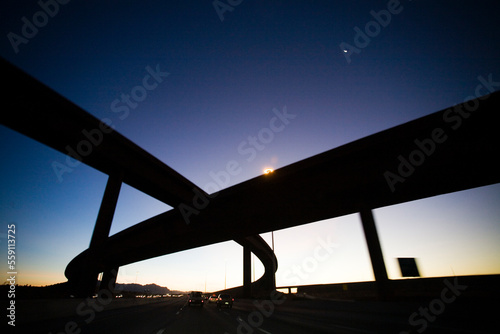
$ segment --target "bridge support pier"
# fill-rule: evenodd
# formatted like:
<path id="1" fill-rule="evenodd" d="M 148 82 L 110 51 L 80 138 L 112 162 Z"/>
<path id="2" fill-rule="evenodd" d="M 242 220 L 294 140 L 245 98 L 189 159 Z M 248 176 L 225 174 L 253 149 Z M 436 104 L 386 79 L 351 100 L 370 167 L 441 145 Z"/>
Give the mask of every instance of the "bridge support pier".
<path id="1" fill-rule="evenodd" d="M 243 290 L 241 293 L 248 296 L 261 296 L 267 298 L 271 292 L 275 291 L 276 289 L 275 273 L 278 265 L 276 257 L 273 251 L 262 237 L 258 235 L 254 235 L 234 240 L 242 246 L 244 251 Z M 263 276 L 254 282 L 251 282 L 251 256 L 252 252 L 261 261 L 265 269 Z"/>
<path id="2" fill-rule="evenodd" d="M 389 281 L 379 239 L 374 220 L 373 214 L 371 209 L 365 209 L 360 212 L 361 219 L 366 240 L 369 252 L 373 270 L 377 286 L 378 297 L 385 300 L 388 296 L 388 285 Z"/>
<path id="3" fill-rule="evenodd" d="M 103 197 L 94 229 L 89 248 L 94 248 L 100 246 L 105 242 L 109 235 L 113 218 L 121 187 L 123 175 L 120 173 L 115 174 L 110 174 L 108 180 Z"/>
<path id="4" fill-rule="evenodd" d="M 249 248 L 249 247 L 244 246 L 243 249 L 243 291 L 244 297 L 250 297 L 252 292 L 251 285 L 251 252 Z"/>
<path id="5" fill-rule="evenodd" d="M 95 293 L 97 282 L 97 278 L 93 271 L 89 271 L 81 275 L 77 278 L 70 280 L 69 281 L 70 286 L 73 294 L 79 297 L 87 297 L 91 296 Z"/>
<path id="6" fill-rule="evenodd" d="M 108 238 L 121 187 L 123 177 L 123 173 L 115 173 L 109 175 L 105 190 L 94 229 L 89 248 L 90 252 L 92 258 L 87 260 L 87 267 L 83 270 L 87 271 L 83 275 L 86 279 L 80 279 L 76 282 L 78 294 L 83 294 L 90 295 L 94 293 L 97 283 L 99 270 L 96 265 L 95 260 L 97 258 L 101 255 L 99 248 Z M 108 282 L 106 285 L 113 280 L 112 269 L 104 272 L 103 281 L 105 277 Z M 116 282 L 117 267 L 116 269 L 114 279 Z"/>
<path id="7" fill-rule="evenodd" d="M 103 273 L 102 280 L 100 286 L 100 290 L 106 289 L 107 290 L 113 294 L 115 287 L 118 271 L 119 267 L 116 267 L 109 270 L 104 271 Z"/>

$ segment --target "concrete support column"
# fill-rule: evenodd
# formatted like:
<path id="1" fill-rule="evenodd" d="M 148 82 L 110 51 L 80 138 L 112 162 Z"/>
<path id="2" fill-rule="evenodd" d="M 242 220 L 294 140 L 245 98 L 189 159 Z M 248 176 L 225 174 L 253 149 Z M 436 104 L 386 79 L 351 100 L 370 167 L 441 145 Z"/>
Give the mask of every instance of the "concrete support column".
<path id="1" fill-rule="evenodd" d="M 105 289 L 113 293 L 114 291 L 115 286 L 118 272 L 118 267 L 116 267 L 109 270 L 104 271 L 103 274 L 102 280 L 100 286 L 100 290 Z"/>
<path id="2" fill-rule="evenodd" d="M 81 279 L 77 284 L 79 293 L 89 294 L 93 294 L 97 285 L 98 275 L 99 270 L 96 267 L 94 262 L 99 256 L 99 247 L 105 242 L 109 235 L 114 214 L 123 178 L 123 173 L 109 174 L 109 176 L 101 204 L 91 240 L 89 248 L 91 256 L 85 269 L 87 271 L 82 275 L 85 279 Z M 113 280 L 112 275 L 104 273 L 108 280 Z"/>
<path id="3" fill-rule="evenodd" d="M 388 277 L 378 236 L 373 215 L 371 209 L 365 209 L 360 212 L 361 219 L 366 240 L 369 252 L 373 270 L 378 289 L 379 297 L 384 298 L 387 296 Z"/>
<path id="4" fill-rule="evenodd" d="M 97 278 L 95 274 L 88 272 L 81 275 L 75 280 L 69 281 L 72 290 L 74 294 L 78 297 L 88 297 L 94 295 L 96 290 L 97 282 Z"/>
<path id="5" fill-rule="evenodd" d="M 110 174 L 108 180 L 99 211 L 92 237 L 89 248 L 93 248 L 102 244 L 108 238 L 113 218 L 121 187 L 123 175 L 121 174 Z"/>
<path id="6" fill-rule="evenodd" d="M 250 247 L 243 247 L 243 291 L 245 297 L 250 297 L 251 295 L 251 252 L 249 248 Z"/>

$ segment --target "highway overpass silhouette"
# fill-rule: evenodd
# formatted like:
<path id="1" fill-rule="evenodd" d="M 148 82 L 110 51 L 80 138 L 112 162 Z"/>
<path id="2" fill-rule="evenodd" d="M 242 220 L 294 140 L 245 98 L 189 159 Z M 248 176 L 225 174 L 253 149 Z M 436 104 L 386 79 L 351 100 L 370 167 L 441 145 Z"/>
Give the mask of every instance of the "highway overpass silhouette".
<path id="1" fill-rule="evenodd" d="M 77 294 L 86 295 L 94 293 L 99 273 L 103 273 L 102 285 L 113 286 L 119 267 L 134 262 L 233 239 L 244 247 L 243 290 L 245 295 L 267 292 L 276 288 L 275 278 L 278 262 L 272 250 L 259 234 L 354 213 L 360 214 L 378 291 L 381 296 L 386 295 L 388 278 L 372 212 L 377 208 L 500 182 L 500 162 L 497 155 L 500 144 L 499 120 L 500 92 L 477 98 L 352 142 L 212 194 L 208 194 L 178 173 L 96 118 L 6 61 L 2 60 L 1 65 L 8 86 L 1 91 L 5 101 L 9 101 L 7 111 L 1 115 L 2 124 L 59 151 L 104 173 L 109 177 L 89 247 L 67 264 L 65 275 Z M 171 206 L 172 210 L 146 220 L 111 236 L 109 232 L 122 182 L 129 185 Z M 255 254 L 265 266 L 265 273 L 258 281 L 251 283 L 250 253 Z"/>

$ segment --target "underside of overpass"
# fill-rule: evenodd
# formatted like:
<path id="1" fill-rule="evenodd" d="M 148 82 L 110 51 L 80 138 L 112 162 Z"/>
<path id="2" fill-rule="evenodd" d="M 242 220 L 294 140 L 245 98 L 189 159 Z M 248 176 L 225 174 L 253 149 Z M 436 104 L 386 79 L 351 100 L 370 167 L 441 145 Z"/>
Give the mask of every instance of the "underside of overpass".
<path id="1" fill-rule="evenodd" d="M 175 208 L 185 203 L 191 204 L 199 198 L 209 198 L 208 194 L 178 173 L 102 122 L 27 74 L 0 58 L 0 65 L 7 81 L 11 84 L 0 94 L 9 101 L 8 112 L 2 113 L 1 120 L 2 124 L 66 155 L 72 160 L 78 160 L 104 173 L 109 176 L 88 249 L 69 264 L 65 274 L 77 295 L 90 295 L 94 293 L 99 273 L 103 273 L 101 286 L 114 286 L 119 266 L 133 262 L 123 258 L 115 261 L 107 259 L 105 252 L 108 247 L 110 229 L 122 183 L 125 183 Z M 265 274 L 256 282 L 246 281 L 245 286 L 250 294 L 252 284 L 256 289 L 275 289 L 274 273 L 277 269 L 277 260 L 272 250 L 259 235 L 248 235 L 235 240 L 244 247 L 245 254 L 254 253 L 265 266 Z M 162 250 L 156 250 L 154 245 L 140 245 L 138 253 L 158 254 Z M 82 146 L 91 147 L 89 154 L 84 154 L 77 149 Z M 250 258 L 245 256 L 245 268 L 249 268 Z M 147 241 L 148 235 L 141 235 L 142 241 Z M 204 239 L 199 234 L 192 238 Z M 170 226 L 163 226 L 162 230 L 168 230 Z M 250 277 L 249 272 L 245 272 L 244 277 Z M 175 229 L 170 236 L 175 238 Z M 178 251 L 190 248 L 180 247 Z M 130 250 L 135 247 L 124 246 Z M 142 259 L 151 258 L 140 255 Z"/>
<path id="2" fill-rule="evenodd" d="M 10 85 L 1 92 L 11 102 L 7 112 L 2 113 L 2 124 L 51 147 L 109 175 L 108 181 L 96 222 L 90 246 L 68 264 L 65 274 L 69 281 L 80 294 L 91 294 L 95 288 L 98 274 L 103 272 L 103 283 L 112 287 L 119 267 L 134 262 L 232 239 L 243 246 L 244 266 L 243 280 L 245 294 L 274 290 L 277 260 L 272 250 L 258 234 L 355 213 L 360 213 L 375 277 L 381 294 L 385 294 L 387 275 L 372 213 L 372 209 L 500 182 L 500 163 L 496 157 L 500 144 L 499 120 L 500 94 L 495 93 L 466 102 L 364 138 L 279 169 L 268 175 L 263 175 L 213 194 L 208 194 L 175 171 L 106 125 L 31 77 L 2 60 L 1 67 Z M 122 182 L 127 184 L 173 207 L 173 209 L 139 223 L 112 236 L 109 232 Z M 266 267 L 263 277 L 252 284 L 250 278 L 250 255 L 252 251 Z M 89 154 L 76 156 L 68 151 L 67 147 L 74 147 L 92 139 L 98 142 Z"/>

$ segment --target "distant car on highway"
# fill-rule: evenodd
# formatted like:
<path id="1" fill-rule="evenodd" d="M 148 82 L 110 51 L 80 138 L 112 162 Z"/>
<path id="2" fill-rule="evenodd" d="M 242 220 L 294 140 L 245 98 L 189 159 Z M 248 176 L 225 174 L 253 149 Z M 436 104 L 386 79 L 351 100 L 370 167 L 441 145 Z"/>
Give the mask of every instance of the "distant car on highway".
<path id="1" fill-rule="evenodd" d="M 235 299 L 230 296 L 232 295 L 226 294 L 220 294 L 217 299 L 217 306 L 218 308 L 225 307 L 232 308 L 234 300 Z"/>
<path id="2" fill-rule="evenodd" d="M 189 294 L 188 302 L 188 306 L 190 306 L 193 304 L 203 307 L 204 303 L 204 300 L 201 292 L 197 291 L 194 291 Z"/>
<path id="3" fill-rule="evenodd" d="M 216 303 L 218 298 L 217 295 L 214 294 L 210 296 L 208 300 L 210 304 L 211 303 Z"/>

